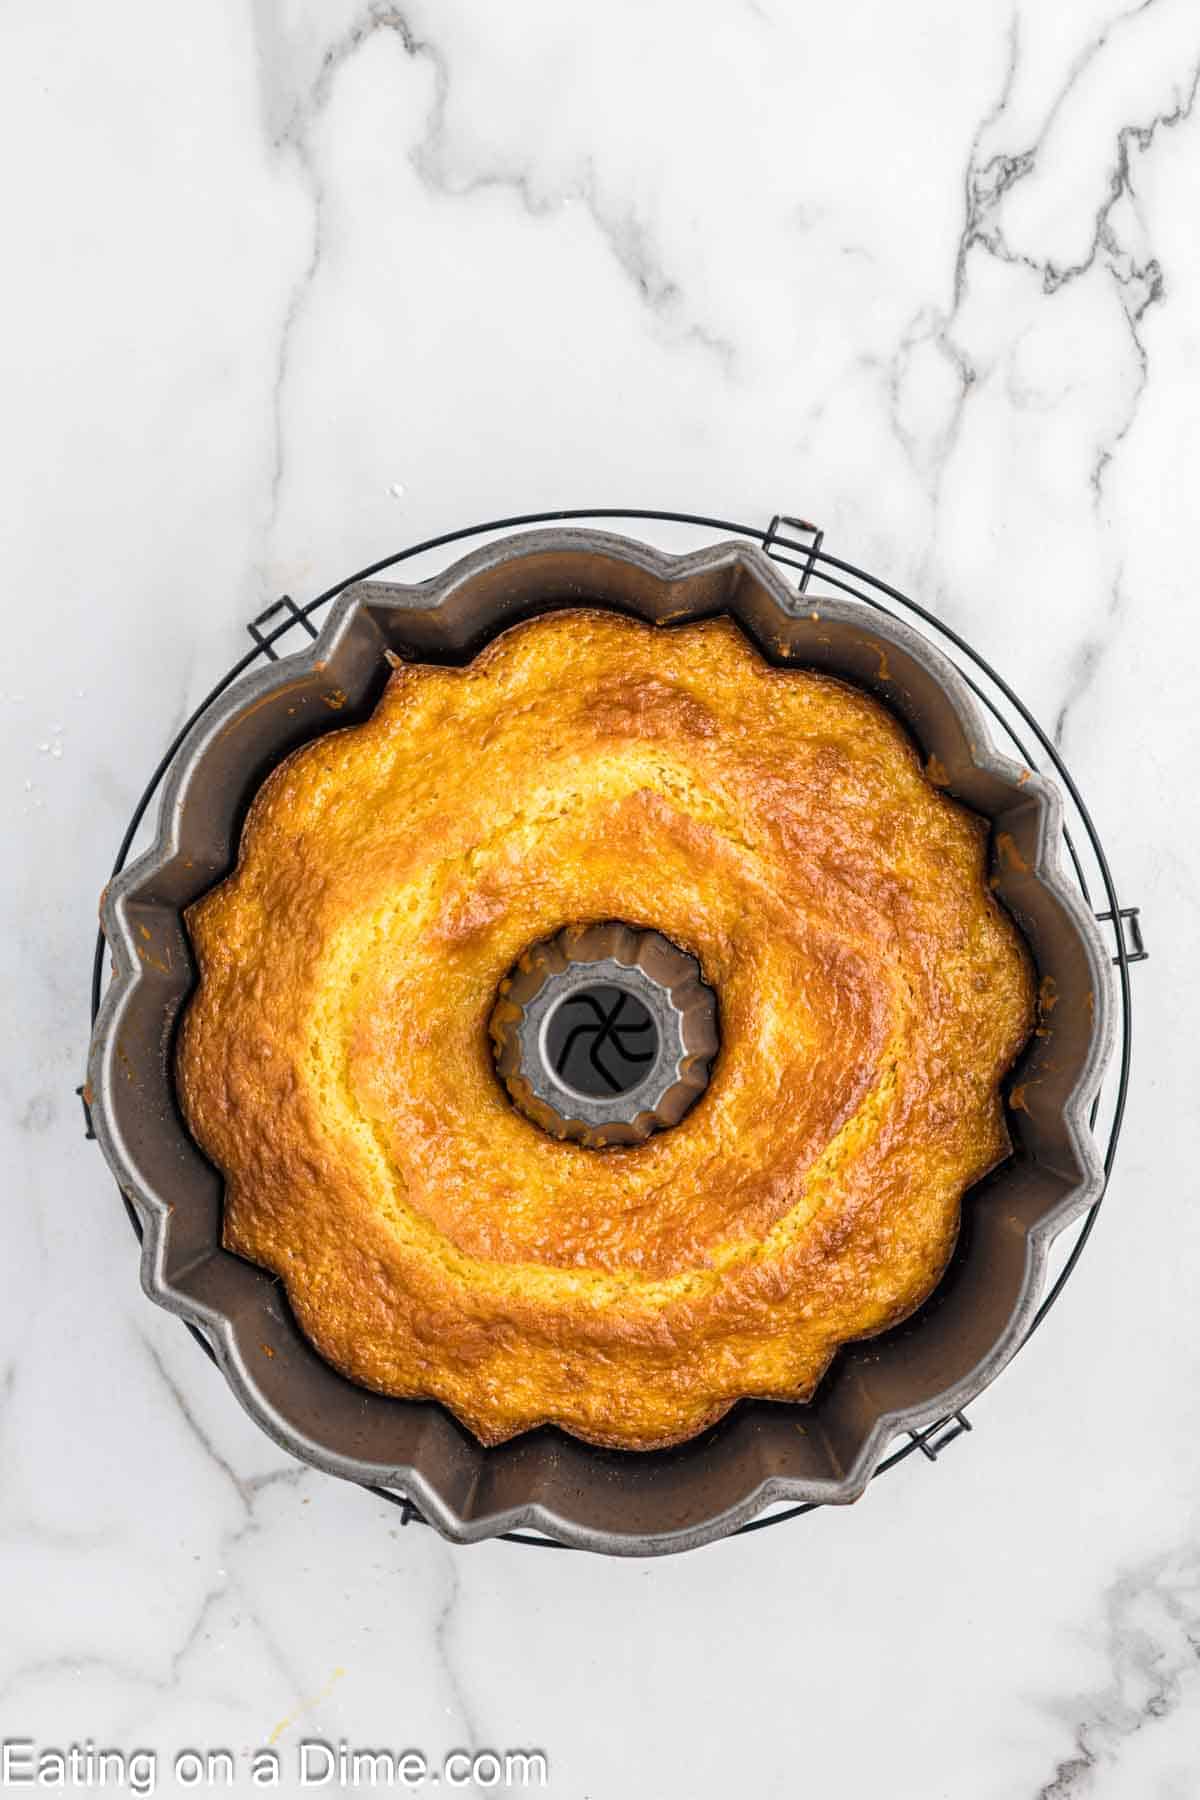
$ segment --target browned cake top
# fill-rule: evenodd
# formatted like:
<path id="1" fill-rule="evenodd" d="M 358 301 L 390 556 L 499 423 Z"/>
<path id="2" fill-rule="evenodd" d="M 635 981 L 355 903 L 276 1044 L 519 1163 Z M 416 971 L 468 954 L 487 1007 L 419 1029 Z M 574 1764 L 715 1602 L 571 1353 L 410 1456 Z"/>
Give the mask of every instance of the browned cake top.
<path id="1" fill-rule="evenodd" d="M 963 1191 L 1008 1150 L 998 1083 L 1031 1026 L 1033 978 L 1020 938 L 985 886 L 983 823 L 930 785 L 901 726 L 868 695 L 823 675 L 769 667 L 728 620 L 661 629 L 603 613 L 559 612 L 508 631 L 465 668 L 400 667 L 370 721 L 308 744 L 273 773 L 251 807 L 236 873 L 188 911 L 201 977 L 181 1033 L 177 1074 L 193 1133 L 226 1175 L 225 1243 L 283 1278 L 300 1324 L 329 1361 L 369 1388 L 439 1399 L 489 1444 L 547 1420 L 594 1442 L 641 1449 L 688 1438 L 742 1397 L 807 1398 L 838 1345 L 899 1320 L 932 1290 L 953 1245 Z M 719 1001 L 721 1045 L 706 1092 L 680 1124 L 632 1148 L 598 1150 L 550 1138 L 511 1104 L 493 1068 L 487 1024 L 501 980 L 527 947 L 571 923 L 607 919 L 655 929 L 697 958 Z"/>

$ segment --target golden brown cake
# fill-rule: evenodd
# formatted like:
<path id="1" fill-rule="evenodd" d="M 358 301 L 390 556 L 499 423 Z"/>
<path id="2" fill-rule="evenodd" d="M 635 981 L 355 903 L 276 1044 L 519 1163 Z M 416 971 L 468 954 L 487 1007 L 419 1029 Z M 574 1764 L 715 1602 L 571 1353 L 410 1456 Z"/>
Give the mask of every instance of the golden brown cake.
<path id="1" fill-rule="evenodd" d="M 561 611 L 506 631 L 467 667 L 399 666 L 371 719 L 299 749 L 267 780 L 250 810 L 236 872 L 187 912 L 201 976 L 179 1038 L 178 1085 L 192 1132 L 226 1176 L 225 1245 L 281 1276 L 301 1326 L 325 1357 L 353 1380 L 390 1395 L 436 1398 L 490 1445 L 546 1421 L 598 1444 L 645 1450 L 688 1439 L 743 1397 L 807 1399 L 839 1345 L 895 1324 L 931 1293 L 955 1241 L 963 1192 L 1008 1152 L 999 1083 L 1032 1025 L 1034 978 L 1018 932 L 987 891 L 984 823 L 931 785 L 903 728 L 867 694 L 821 674 L 769 667 L 729 620 L 660 628 L 601 613 Z M 633 1147 L 600 1149 L 552 1138 L 513 1106 L 494 1068 L 487 1026 L 501 981 L 527 947 L 571 924 L 611 919 L 657 931 L 697 958 L 719 1001 L 720 1045 L 707 1090 L 679 1124 Z"/>

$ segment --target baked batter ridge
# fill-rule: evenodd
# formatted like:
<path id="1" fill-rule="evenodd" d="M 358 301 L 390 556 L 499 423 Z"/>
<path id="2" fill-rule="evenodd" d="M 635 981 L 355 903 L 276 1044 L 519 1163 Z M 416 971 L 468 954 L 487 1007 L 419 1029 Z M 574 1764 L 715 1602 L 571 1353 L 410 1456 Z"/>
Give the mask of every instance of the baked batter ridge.
<path id="1" fill-rule="evenodd" d="M 412 664 L 396 669 L 371 719 L 303 746 L 272 774 L 250 807 L 236 871 L 186 913 L 200 974 L 176 1052 L 179 1095 L 193 1135 L 226 1175 L 225 1246 L 282 1276 L 301 1328 L 346 1376 L 386 1394 L 439 1399 L 487 1445 L 547 1422 L 594 1443 L 644 1450 L 687 1440 L 742 1398 L 808 1399 L 838 1346 L 894 1325 L 931 1293 L 952 1251 L 964 1192 L 1009 1151 L 999 1084 L 1033 1025 L 1034 977 L 1024 943 L 985 885 L 986 824 L 930 783 L 902 726 L 868 694 L 820 673 L 771 667 L 726 618 L 664 628 L 601 612 L 557 611 L 502 633 L 464 669 Z M 487 1027 L 499 983 L 527 946 L 553 935 L 565 920 L 617 920 L 661 934 L 697 960 L 719 999 L 721 1042 L 704 1094 L 674 1128 L 604 1153 L 553 1138 L 513 1107 L 495 1075 Z"/>

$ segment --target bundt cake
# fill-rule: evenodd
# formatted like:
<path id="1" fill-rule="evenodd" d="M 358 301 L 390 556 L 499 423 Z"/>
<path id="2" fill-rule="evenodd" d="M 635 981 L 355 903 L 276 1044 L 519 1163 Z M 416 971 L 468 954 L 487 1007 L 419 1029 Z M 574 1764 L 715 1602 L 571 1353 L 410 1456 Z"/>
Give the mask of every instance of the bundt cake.
<path id="1" fill-rule="evenodd" d="M 839 1346 L 894 1325 L 931 1293 L 953 1249 L 964 1192 L 1008 1152 L 1000 1082 L 1033 1025 L 1034 975 L 1021 937 L 987 888 L 985 823 L 933 785 L 904 729 L 875 698 L 834 678 L 768 664 L 729 619 L 662 627 L 599 611 L 560 610 L 507 629 L 464 667 L 398 663 L 371 717 L 304 745 L 269 776 L 249 810 L 236 869 L 186 913 L 200 976 L 177 1040 L 177 1087 L 192 1134 L 225 1175 L 225 1245 L 281 1277 L 303 1331 L 352 1380 L 393 1396 L 436 1398 L 487 1445 L 548 1422 L 593 1443 L 641 1451 L 687 1440 L 743 1398 L 807 1399 Z M 635 1143 L 601 1144 L 553 1135 L 513 1102 L 496 1067 L 495 1012 L 529 947 L 607 920 L 659 935 L 695 962 L 715 1000 L 718 1043 L 704 1090 L 679 1120 Z"/>

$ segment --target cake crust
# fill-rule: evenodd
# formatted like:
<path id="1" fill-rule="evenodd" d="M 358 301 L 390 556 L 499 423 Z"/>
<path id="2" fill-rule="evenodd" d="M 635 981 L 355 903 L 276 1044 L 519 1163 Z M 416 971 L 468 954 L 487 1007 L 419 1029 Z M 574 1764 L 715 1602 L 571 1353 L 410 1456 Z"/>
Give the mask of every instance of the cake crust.
<path id="1" fill-rule="evenodd" d="M 201 977 L 180 1029 L 178 1091 L 192 1134 L 225 1175 L 225 1245 L 281 1276 L 303 1331 L 343 1374 L 379 1392 L 441 1401 L 485 1444 L 549 1422 L 594 1443 L 645 1450 L 689 1439 L 741 1398 L 808 1399 L 838 1346 L 896 1324 L 932 1291 L 954 1245 L 963 1193 L 1008 1151 L 999 1083 L 1033 1025 L 1034 974 L 1020 936 L 985 884 L 986 825 L 931 784 L 903 727 L 869 695 L 825 675 L 769 666 L 729 619 L 659 628 L 604 612 L 557 612 L 506 631 L 464 668 L 398 667 L 371 719 L 303 746 L 273 772 L 250 808 L 235 872 L 186 913 Z M 607 919 L 659 931 L 697 958 L 719 1001 L 721 1044 L 705 1094 L 681 1123 L 637 1146 L 602 1151 L 552 1139 L 512 1106 L 494 1070 L 487 1026 L 500 981 L 527 947 L 567 925 Z"/>

